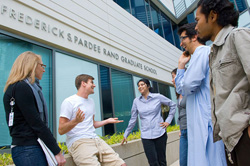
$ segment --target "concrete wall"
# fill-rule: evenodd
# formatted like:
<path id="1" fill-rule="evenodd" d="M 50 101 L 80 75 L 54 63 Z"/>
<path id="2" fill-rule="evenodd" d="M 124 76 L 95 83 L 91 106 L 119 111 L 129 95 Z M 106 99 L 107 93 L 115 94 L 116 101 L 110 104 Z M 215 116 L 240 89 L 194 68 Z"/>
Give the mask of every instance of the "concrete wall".
<path id="1" fill-rule="evenodd" d="M 129 166 L 144 166 L 148 165 L 148 164 L 144 151 L 143 146 L 140 139 L 138 140 L 136 140 L 130 141 L 126 144 L 122 146 L 119 144 L 111 145 L 111 146 L 120 156 L 126 163 Z M 179 131 L 176 131 L 168 133 L 167 148 L 166 156 L 167 160 L 167 164 L 168 166 L 175 162 L 175 161 L 179 159 Z M 71 156 L 67 155 L 65 155 L 67 161 L 65 166 L 75 166 Z"/>
<path id="2" fill-rule="evenodd" d="M 119 6 L 112 0 L 85 1 L 69 0 L 24 0 L 14 1 L 0 0 L 0 29 L 4 30 L 47 45 L 99 62 L 127 71 L 159 80 L 171 84 L 171 73 L 172 69 L 176 68 L 178 64 L 178 59 L 181 54 L 181 51 L 146 26 L 126 11 Z M 132 65 L 127 60 L 139 64 L 139 66 Z M 112 56 L 111 53 L 120 56 Z"/>

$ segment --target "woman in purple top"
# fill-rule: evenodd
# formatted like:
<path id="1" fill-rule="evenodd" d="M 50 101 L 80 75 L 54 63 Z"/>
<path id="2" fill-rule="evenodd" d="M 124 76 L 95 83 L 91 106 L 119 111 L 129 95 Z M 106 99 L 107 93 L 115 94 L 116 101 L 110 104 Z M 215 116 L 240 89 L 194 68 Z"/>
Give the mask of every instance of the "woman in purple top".
<path id="1" fill-rule="evenodd" d="M 150 86 L 150 81 L 146 79 L 142 79 L 138 81 L 138 89 L 142 95 L 134 99 L 133 104 L 131 111 L 131 118 L 128 125 L 127 129 L 125 131 L 123 140 L 121 144 L 127 143 L 126 139 L 131 132 L 135 125 L 136 124 L 138 115 L 139 115 L 141 124 L 141 137 L 144 149 L 148 162 L 152 166 L 166 166 L 166 145 L 167 139 L 166 128 L 171 122 L 174 116 L 176 109 L 176 104 L 172 101 L 166 97 L 158 93 L 151 93 L 152 89 Z M 162 104 L 170 107 L 169 114 L 165 121 L 163 119 L 161 115 L 161 106 Z"/>

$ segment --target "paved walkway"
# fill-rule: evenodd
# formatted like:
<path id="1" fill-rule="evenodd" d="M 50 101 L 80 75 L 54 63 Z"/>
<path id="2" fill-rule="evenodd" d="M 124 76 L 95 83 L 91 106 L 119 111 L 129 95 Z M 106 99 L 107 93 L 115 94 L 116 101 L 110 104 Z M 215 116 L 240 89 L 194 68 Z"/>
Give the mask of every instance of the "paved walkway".
<path id="1" fill-rule="evenodd" d="M 177 161 L 170 165 L 171 166 L 179 166 L 179 160 L 177 160 Z"/>

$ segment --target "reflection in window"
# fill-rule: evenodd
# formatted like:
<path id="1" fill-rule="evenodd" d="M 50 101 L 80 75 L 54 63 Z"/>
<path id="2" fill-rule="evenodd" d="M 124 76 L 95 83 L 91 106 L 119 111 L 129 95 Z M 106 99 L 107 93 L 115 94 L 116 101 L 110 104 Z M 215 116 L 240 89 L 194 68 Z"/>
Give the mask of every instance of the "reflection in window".
<path id="1" fill-rule="evenodd" d="M 195 17 L 194 12 L 191 12 L 191 13 L 187 15 L 187 19 L 188 23 L 192 23 L 195 22 Z"/>
<path id="2" fill-rule="evenodd" d="M 141 94 L 138 89 L 138 84 L 137 84 L 140 79 L 143 79 L 140 77 L 133 76 L 134 88 L 135 97 L 137 97 L 141 96 Z"/>
<path id="3" fill-rule="evenodd" d="M 26 51 L 31 51 L 42 56 L 43 63 L 47 65 L 46 70 L 40 83 L 43 89 L 42 89 L 47 105 L 48 109 L 49 121 L 49 126 L 51 130 L 53 125 L 52 122 L 52 70 L 51 66 L 52 62 L 51 63 L 52 57 L 52 51 L 43 47 L 38 46 L 28 42 L 14 38 L 6 36 L 7 35 L 0 34 L 0 74 L 1 72 L 0 79 L 0 91 L 1 91 L 0 95 L 1 101 L 3 98 L 3 90 L 8 77 L 12 66 L 17 57 L 22 53 Z M 1 130 L 0 139 L 0 147 L 2 146 L 6 146 L 11 145 L 11 138 L 9 134 L 9 130 L 6 122 L 4 109 L 3 102 L 0 102 L 0 132 Z"/>
<path id="4" fill-rule="evenodd" d="M 145 5 L 147 14 L 148 24 L 150 29 L 153 29 L 152 20 L 150 6 L 148 0 L 145 0 Z"/>
<path id="5" fill-rule="evenodd" d="M 102 99 L 103 115 L 103 119 L 107 119 L 108 118 L 113 117 L 113 112 L 112 101 L 111 92 L 110 75 L 109 68 L 102 66 L 100 66 L 100 71 L 101 85 Z M 104 129 L 105 135 L 111 135 L 115 133 L 114 128 L 114 124 L 108 124 L 104 126 Z"/>
<path id="6" fill-rule="evenodd" d="M 153 93 L 158 93 L 158 83 L 154 81 L 152 81 Z"/>
<path id="7" fill-rule="evenodd" d="M 163 37 L 165 36 L 163 36 L 163 32 L 160 16 L 160 12 L 158 8 L 152 3 L 150 4 L 151 6 L 151 12 L 153 24 L 153 28 L 156 33 Z"/>
<path id="8" fill-rule="evenodd" d="M 171 99 L 171 93 L 168 85 L 163 84 L 159 83 L 158 82 L 159 88 L 159 93 L 165 96 L 170 99 Z M 163 106 L 166 107 L 162 109 L 162 115 L 165 120 L 168 115 L 169 108 L 166 108 L 169 106 Z M 175 120 L 174 117 L 171 123 L 171 125 L 175 125 L 176 123 L 175 124 Z"/>
<path id="9" fill-rule="evenodd" d="M 116 124 L 116 132 L 123 132 L 126 128 L 130 119 L 131 115 L 131 110 L 134 98 L 134 91 L 133 86 L 132 75 L 115 70 L 112 69 L 111 75 L 112 81 L 112 87 L 114 104 L 115 116 L 116 117 L 124 121 L 125 122 Z M 137 126 L 136 124 L 133 131 L 137 130 Z"/>
<path id="10" fill-rule="evenodd" d="M 147 26 L 148 26 L 148 23 L 147 18 L 145 5 L 144 0 L 131 0 L 131 5 L 132 15 L 142 22 L 144 24 Z"/>
<path id="11" fill-rule="evenodd" d="M 177 33 L 177 25 L 173 23 L 171 24 L 171 20 L 165 15 L 160 11 L 160 9 L 149 0 L 114 0 L 115 2 L 123 8 L 130 13 L 144 24 L 171 43 L 180 49 L 181 49 L 180 44 L 179 37 Z"/>
<path id="12" fill-rule="evenodd" d="M 175 42 L 175 46 L 179 48 L 181 50 L 182 49 L 180 45 L 180 41 L 178 33 L 178 28 L 177 24 L 176 24 L 172 22 L 173 33 L 174 35 Z"/>
<path id="13" fill-rule="evenodd" d="M 114 2 L 115 2 L 124 9 L 128 12 L 131 13 L 130 9 L 129 0 L 114 0 Z"/>
<path id="14" fill-rule="evenodd" d="M 169 18 L 163 14 L 161 14 L 162 19 L 163 29 L 165 37 L 165 39 L 174 45 L 174 41 L 172 32 L 171 23 Z"/>
<path id="15" fill-rule="evenodd" d="M 96 121 L 100 121 L 101 119 L 101 105 L 100 96 L 99 89 L 100 91 L 99 84 L 98 65 L 94 63 L 90 62 L 87 61 L 80 58 L 68 55 L 64 53 L 56 52 L 55 53 L 55 65 L 56 69 L 55 76 L 56 99 L 55 99 L 57 115 L 56 120 L 57 118 L 57 125 L 59 122 L 59 118 L 61 105 L 64 100 L 70 96 L 77 93 L 77 90 L 75 86 L 75 79 L 78 75 L 82 74 L 86 74 L 90 75 L 94 77 L 93 81 L 96 86 L 94 90 L 94 94 L 91 94 L 89 97 L 93 99 L 95 104 L 95 117 L 94 117 Z M 60 142 L 65 142 L 66 138 L 66 135 L 60 135 L 57 131 L 57 140 Z M 102 132 L 103 128 L 99 127 L 101 128 L 97 128 L 95 132 L 99 135 L 102 135 L 103 131 Z"/>
<path id="16" fill-rule="evenodd" d="M 171 96 L 171 100 L 176 103 L 177 103 L 177 100 L 175 88 L 173 86 L 169 86 Z M 179 114 L 177 110 L 176 111 L 174 118 L 175 122 L 179 121 L 178 120 L 178 118 Z M 177 107 L 176 105 L 176 109 L 179 109 Z"/>
<path id="17" fill-rule="evenodd" d="M 159 87 L 159 93 L 165 96 L 170 99 L 171 99 L 171 95 L 170 91 L 169 86 L 161 83 L 158 83 Z"/>
<path id="18" fill-rule="evenodd" d="M 245 0 L 228 0 L 233 3 L 234 3 L 234 5 L 237 11 L 238 9 L 239 12 L 240 13 L 245 10 L 247 9 L 246 3 Z"/>

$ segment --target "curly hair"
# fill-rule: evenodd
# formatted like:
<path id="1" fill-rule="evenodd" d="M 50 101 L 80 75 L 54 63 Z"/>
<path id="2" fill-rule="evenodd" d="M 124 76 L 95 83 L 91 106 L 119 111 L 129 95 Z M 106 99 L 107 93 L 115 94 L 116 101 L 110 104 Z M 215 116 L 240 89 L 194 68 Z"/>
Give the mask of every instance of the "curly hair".
<path id="1" fill-rule="evenodd" d="M 186 34 L 188 37 L 190 39 L 196 35 L 197 35 L 197 30 L 196 32 L 195 27 L 197 23 L 195 22 L 193 23 L 186 24 L 182 26 L 178 29 L 178 35 L 181 35 L 182 32 L 186 31 Z M 198 42 L 204 45 L 205 45 L 205 41 L 198 37 L 197 38 Z"/>
<path id="2" fill-rule="evenodd" d="M 232 3 L 228 0 L 200 0 L 197 5 L 197 7 L 200 7 L 201 5 L 201 13 L 202 13 L 206 16 L 206 20 L 208 20 L 208 17 L 211 11 L 215 12 L 218 16 L 217 21 L 218 25 L 224 27 L 230 24 L 233 26 L 238 26 L 238 24 L 239 12 L 234 9 L 234 4 Z"/>

